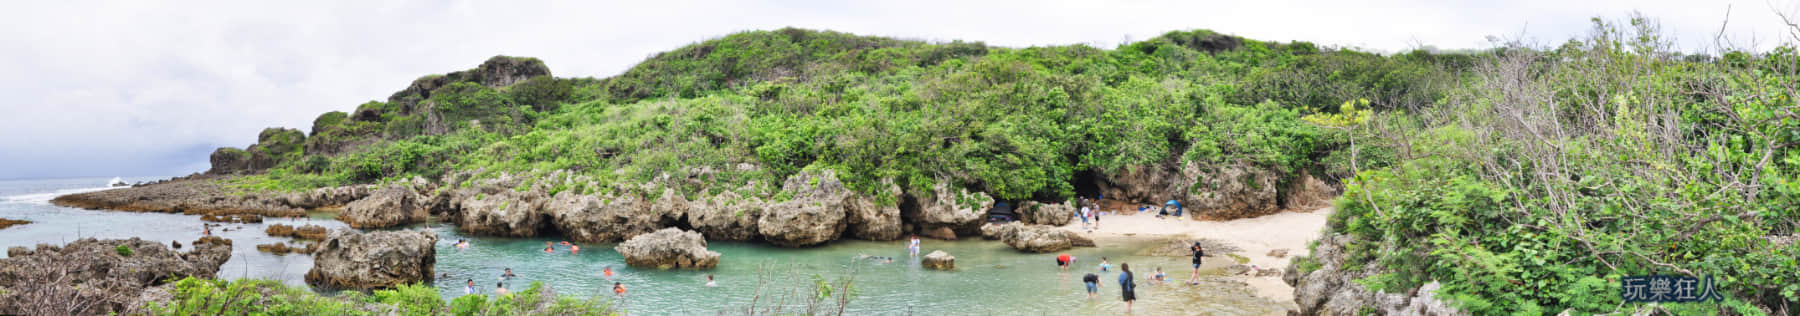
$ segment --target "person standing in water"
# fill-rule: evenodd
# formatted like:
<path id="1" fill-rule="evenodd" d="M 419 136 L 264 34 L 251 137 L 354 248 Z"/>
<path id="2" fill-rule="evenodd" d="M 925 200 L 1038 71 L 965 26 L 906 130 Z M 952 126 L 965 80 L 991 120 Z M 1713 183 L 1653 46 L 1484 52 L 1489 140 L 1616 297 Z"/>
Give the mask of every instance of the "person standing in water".
<path id="1" fill-rule="evenodd" d="M 912 235 L 909 244 L 908 249 L 910 256 L 914 257 L 918 256 L 920 251 L 921 245 L 921 241 L 916 235 Z"/>
<path id="2" fill-rule="evenodd" d="M 1190 278 L 1187 282 L 1190 284 L 1197 284 L 1199 279 L 1198 273 L 1202 264 L 1202 258 L 1204 255 L 1204 250 L 1199 242 L 1195 242 L 1190 248 L 1192 252 L 1192 264 L 1193 270 Z"/>
<path id="3" fill-rule="evenodd" d="M 1093 273 L 1085 274 L 1082 279 L 1087 292 L 1088 299 L 1092 300 L 1097 298 L 1097 292 L 1099 285 L 1099 276 Z"/>
<path id="4" fill-rule="evenodd" d="M 1126 263 L 1121 264 L 1121 272 L 1119 276 L 1119 283 L 1121 284 L 1122 296 L 1126 306 L 1126 312 L 1129 313 L 1131 309 L 1132 304 L 1135 300 L 1135 286 L 1134 277 L 1127 262 Z"/>
<path id="5" fill-rule="evenodd" d="M 495 291 L 494 292 L 496 296 L 504 296 L 509 294 L 509 291 L 504 287 L 504 283 L 497 283 L 497 286 Z"/>
<path id="6" fill-rule="evenodd" d="M 1057 256 L 1057 263 L 1061 271 L 1067 271 L 1069 266 L 1073 264 L 1075 258 L 1065 253 Z"/>
<path id="7" fill-rule="evenodd" d="M 468 279 L 465 288 L 465 294 L 474 294 L 475 291 L 474 284 L 472 279 Z"/>

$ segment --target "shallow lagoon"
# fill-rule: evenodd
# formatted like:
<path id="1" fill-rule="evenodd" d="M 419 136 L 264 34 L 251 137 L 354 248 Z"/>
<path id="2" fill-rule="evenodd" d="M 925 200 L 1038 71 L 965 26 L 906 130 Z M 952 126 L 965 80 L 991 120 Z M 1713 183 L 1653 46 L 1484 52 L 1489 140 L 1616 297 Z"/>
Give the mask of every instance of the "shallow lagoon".
<path id="1" fill-rule="evenodd" d="M 852 314 L 1114 314 L 1124 310 L 1116 282 L 1118 264 L 1131 263 L 1140 278 L 1136 313 L 1161 315 L 1260 314 L 1282 313 L 1281 304 L 1253 296 L 1247 287 L 1217 275 L 1224 263 L 1213 259 L 1202 272 L 1215 275 L 1198 285 L 1150 285 L 1147 279 L 1158 266 L 1178 280 L 1188 277 L 1187 259 L 1135 256 L 1146 242 L 1101 239 L 1099 248 L 1076 248 L 1067 252 L 1081 259 L 1068 273 L 1056 269 L 1053 254 L 1020 254 L 999 242 L 978 240 L 949 241 L 923 240 L 923 254 L 942 249 L 956 257 L 957 271 L 927 271 L 905 253 L 905 241 L 881 242 L 845 240 L 814 248 L 790 249 L 751 243 L 712 242 L 709 248 L 723 254 L 719 266 L 709 271 L 649 270 L 626 267 L 612 244 L 583 244 L 580 254 L 572 254 L 562 245 L 553 253 L 543 253 L 543 244 L 553 238 L 498 238 L 462 236 L 451 226 L 430 222 L 412 229 L 431 229 L 439 232 L 436 272 L 452 275 L 433 282 L 447 299 L 464 295 L 464 281 L 474 278 L 479 294 L 491 293 L 503 268 L 512 268 L 520 277 L 502 282 L 516 291 L 540 280 L 564 295 L 601 296 L 636 314 L 707 314 L 750 306 L 753 297 L 759 309 L 779 305 L 795 312 L 804 298 L 780 294 L 811 291 L 815 275 L 826 281 L 851 280 L 852 299 L 845 310 Z M 59 244 L 82 237 L 147 239 L 188 243 L 199 237 L 201 223 L 195 215 L 93 211 L 50 206 L 47 201 L 57 195 L 95 189 L 107 179 L 52 180 L 0 181 L 0 217 L 31 220 L 37 223 L 0 230 L 0 247 Z M 255 251 L 254 245 L 288 240 L 266 236 L 262 229 L 270 224 L 312 224 L 334 228 L 344 227 L 327 213 L 316 213 L 309 219 L 271 219 L 261 224 L 226 224 L 230 231 L 215 229 L 215 233 L 234 240 L 233 258 L 223 266 L 220 275 L 227 278 L 271 278 L 298 285 L 313 262 L 308 255 L 276 256 Z M 1099 273 L 1104 285 L 1097 300 L 1086 300 L 1079 278 L 1089 272 Z M 612 282 L 624 283 L 630 291 L 623 299 L 610 294 Z M 1095 266 L 1101 257 L 1110 257 L 1114 272 L 1100 273 Z M 891 264 L 857 257 L 861 255 L 895 257 Z M 457 249 L 452 244 L 459 239 L 473 240 L 470 249 Z M 704 287 L 706 274 L 714 274 L 718 287 Z M 600 270 L 610 265 L 617 274 L 609 280 Z"/>

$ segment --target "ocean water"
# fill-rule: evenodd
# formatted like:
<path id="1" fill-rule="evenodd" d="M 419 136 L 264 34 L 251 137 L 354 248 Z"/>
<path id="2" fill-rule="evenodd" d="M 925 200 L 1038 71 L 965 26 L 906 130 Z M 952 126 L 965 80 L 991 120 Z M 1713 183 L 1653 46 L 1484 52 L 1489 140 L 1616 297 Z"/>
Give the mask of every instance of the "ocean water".
<path id="1" fill-rule="evenodd" d="M 1135 315 L 1258 315 L 1282 313 L 1282 304 L 1254 296 L 1246 286 L 1217 277 L 1226 260 L 1211 260 L 1201 273 L 1213 276 L 1198 285 L 1151 285 L 1147 278 L 1160 266 L 1174 280 L 1186 279 L 1190 271 L 1186 258 L 1147 257 L 1135 255 L 1146 242 L 1101 240 L 1098 248 L 1076 248 L 1066 252 L 1081 259 L 1066 273 L 1056 268 L 1053 254 L 1023 254 L 995 241 L 973 240 L 951 241 L 924 240 L 922 254 L 941 249 L 956 257 L 956 271 L 929 271 L 907 255 L 904 241 L 880 242 L 845 240 L 818 247 L 795 249 L 773 247 L 756 243 L 711 242 L 709 248 L 722 254 L 718 267 L 705 271 L 659 270 L 626 267 L 614 244 L 582 244 L 580 253 L 570 253 L 567 246 L 556 245 L 554 253 L 544 253 L 544 242 L 560 242 L 553 238 L 502 238 L 465 236 L 449 225 L 433 222 L 406 228 L 435 230 L 439 235 L 435 272 L 448 275 L 433 282 L 447 300 L 464 295 L 465 282 L 474 280 L 477 295 L 491 295 L 498 283 L 518 292 L 536 281 L 551 285 L 559 294 L 598 297 L 633 314 L 700 314 L 780 308 L 785 313 L 804 313 L 820 280 L 837 286 L 848 280 L 850 296 L 845 312 L 860 315 L 980 315 L 1119 314 L 1124 308 L 1116 281 L 1120 264 L 1130 263 L 1139 278 Z M 0 247 L 59 244 L 80 238 L 138 238 L 187 244 L 200 237 L 202 222 L 194 215 L 92 211 L 52 206 L 47 202 L 56 195 L 103 189 L 107 179 L 0 180 L 0 217 L 30 220 L 35 223 L 0 230 Z M 306 255 L 271 255 L 255 251 L 256 244 L 288 241 L 264 235 L 266 225 L 279 223 L 344 228 L 328 212 L 301 219 L 270 219 L 261 224 L 226 224 L 227 231 L 215 229 L 214 233 L 234 240 L 233 258 L 221 268 L 221 278 L 266 278 L 300 286 L 313 261 Z M 1087 273 L 1100 274 L 1103 283 L 1098 299 L 1087 299 L 1080 278 Z M 1115 270 L 1101 273 L 1095 265 L 1106 256 Z M 609 290 L 616 281 L 629 289 L 623 297 Z M 472 247 L 460 250 L 452 245 L 459 239 L 470 239 Z M 507 279 L 499 275 L 508 267 L 519 277 Z M 713 274 L 718 286 L 705 286 L 707 274 Z M 863 256 L 893 257 L 891 264 Z M 609 266 L 616 272 L 611 278 L 601 274 Z"/>

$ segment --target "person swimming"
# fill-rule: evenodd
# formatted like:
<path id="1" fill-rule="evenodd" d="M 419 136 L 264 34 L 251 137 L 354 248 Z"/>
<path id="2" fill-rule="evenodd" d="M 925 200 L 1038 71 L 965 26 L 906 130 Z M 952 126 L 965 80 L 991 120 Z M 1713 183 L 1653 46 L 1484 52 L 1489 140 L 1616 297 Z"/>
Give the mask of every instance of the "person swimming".
<path id="1" fill-rule="evenodd" d="M 603 268 L 603 276 L 609 278 L 613 277 L 614 275 L 613 269 L 609 266 Z"/>
<path id="2" fill-rule="evenodd" d="M 716 283 L 712 274 L 708 274 L 707 277 L 707 281 L 704 286 L 711 287 L 715 287 Z"/>
<path id="3" fill-rule="evenodd" d="M 569 245 L 571 254 L 578 254 L 580 247 L 577 245 Z"/>
<path id="4" fill-rule="evenodd" d="M 621 284 L 623 283 L 615 282 L 615 285 L 613 286 L 613 290 L 615 294 L 622 297 L 626 294 L 626 287 Z"/>
<path id="5" fill-rule="evenodd" d="M 1102 257 L 1102 261 L 1099 265 L 1098 263 L 1098 269 L 1099 267 L 1100 271 L 1104 272 L 1108 271 L 1111 266 L 1109 262 L 1107 257 Z"/>
<path id="6" fill-rule="evenodd" d="M 562 241 L 558 244 L 566 246 L 572 245 L 570 242 L 565 240 L 566 241 Z"/>
<path id="7" fill-rule="evenodd" d="M 466 239 L 459 239 L 455 246 L 456 247 L 461 249 L 465 249 L 469 248 L 470 245 Z"/>
<path id="8" fill-rule="evenodd" d="M 504 287 L 504 283 L 497 283 L 497 286 L 495 290 L 495 295 L 498 296 L 508 295 L 509 291 Z"/>
<path id="9" fill-rule="evenodd" d="M 510 268 L 506 268 L 505 267 L 504 272 L 501 276 L 503 278 L 507 278 L 518 277 Z"/>

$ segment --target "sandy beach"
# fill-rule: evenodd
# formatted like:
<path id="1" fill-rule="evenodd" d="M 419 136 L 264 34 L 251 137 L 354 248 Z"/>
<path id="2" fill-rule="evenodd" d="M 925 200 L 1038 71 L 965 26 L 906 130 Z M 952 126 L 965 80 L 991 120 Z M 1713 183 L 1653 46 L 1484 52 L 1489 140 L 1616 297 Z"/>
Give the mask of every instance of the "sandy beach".
<path id="1" fill-rule="evenodd" d="M 1261 217 L 1224 221 L 1207 221 L 1173 217 L 1157 218 L 1155 210 L 1134 214 L 1130 212 L 1102 214 L 1099 228 L 1091 231 L 1084 230 L 1079 219 L 1060 228 L 1080 232 L 1099 240 L 1114 239 L 1163 240 L 1173 238 L 1204 238 L 1224 243 L 1240 248 L 1234 254 L 1248 258 L 1247 264 L 1260 268 L 1286 268 L 1292 257 L 1308 255 L 1307 242 L 1317 239 L 1333 209 L 1327 207 L 1308 211 L 1285 211 Z M 1242 275 L 1233 277 L 1248 283 L 1259 296 L 1292 305 L 1294 289 L 1276 276 L 1260 277 Z M 1209 253 L 1207 267 L 1213 267 L 1216 262 L 1225 266 L 1231 265 L 1232 258 L 1223 253 Z M 1269 256 L 1270 250 L 1287 249 L 1287 255 L 1279 258 Z M 1171 273 L 1171 278 L 1182 279 L 1176 275 Z"/>

